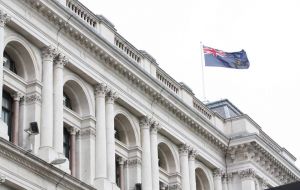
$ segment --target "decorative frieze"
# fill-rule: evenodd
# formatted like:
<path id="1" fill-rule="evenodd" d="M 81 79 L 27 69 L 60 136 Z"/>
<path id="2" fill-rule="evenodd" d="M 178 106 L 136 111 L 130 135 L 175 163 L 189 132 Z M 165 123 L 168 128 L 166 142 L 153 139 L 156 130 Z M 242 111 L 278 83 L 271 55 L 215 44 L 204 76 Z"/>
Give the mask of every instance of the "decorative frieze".
<path id="1" fill-rule="evenodd" d="M 254 179 L 256 176 L 256 171 L 255 173 L 254 169 L 250 168 L 248 169 L 247 169 L 239 171 L 238 172 L 239 177 L 243 180 L 252 179 Z"/>
<path id="2" fill-rule="evenodd" d="M 6 23 L 8 23 L 11 19 L 11 17 L 6 13 L 4 11 L 0 10 L 0 27 L 4 27 Z"/>

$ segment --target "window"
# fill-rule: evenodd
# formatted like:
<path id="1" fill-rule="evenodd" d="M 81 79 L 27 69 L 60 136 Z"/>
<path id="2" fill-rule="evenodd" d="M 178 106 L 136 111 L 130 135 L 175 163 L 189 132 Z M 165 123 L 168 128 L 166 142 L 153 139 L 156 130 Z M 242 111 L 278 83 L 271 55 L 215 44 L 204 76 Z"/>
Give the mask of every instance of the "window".
<path id="1" fill-rule="evenodd" d="M 70 109 L 72 110 L 71 101 L 69 97 L 64 93 L 63 96 L 63 102 L 64 106 L 65 106 Z"/>
<path id="2" fill-rule="evenodd" d="M 64 130 L 63 135 L 64 136 L 63 141 L 63 148 L 64 154 L 66 158 L 70 159 L 70 134 L 66 128 L 64 126 Z"/>
<path id="3" fill-rule="evenodd" d="M 3 60 L 3 66 L 7 68 L 11 71 L 15 73 L 17 73 L 15 63 L 7 53 L 7 52 L 4 51 Z"/>
<path id="4" fill-rule="evenodd" d="M 9 93 L 3 91 L 2 100 L 2 117 L 3 121 L 7 124 L 8 128 L 8 131 L 9 141 L 11 141 L 12 131 L 11 132 L 12 116 L 12 105 L 13 101 Z"/>

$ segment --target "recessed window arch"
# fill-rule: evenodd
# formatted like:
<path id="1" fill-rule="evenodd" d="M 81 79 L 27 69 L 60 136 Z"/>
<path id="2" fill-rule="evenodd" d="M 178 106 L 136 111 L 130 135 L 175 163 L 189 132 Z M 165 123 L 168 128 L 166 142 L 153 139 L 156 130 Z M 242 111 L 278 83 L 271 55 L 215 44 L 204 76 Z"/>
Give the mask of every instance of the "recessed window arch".
<path id="1" fill-rule="evenodd" d="M 72 110 L 72 105 L 70 97 L 65 93 L 63 93 L 63 105 L 68 108 Z"/>
<path id="2" fill-rule="evenodd" d="M 9 55 L 6 51 L 4 51 L 3 58 L 3 66 L 13 72 L 13 73 L 17 74 L 17 70 L 16 67 L 15 62 Z"/>

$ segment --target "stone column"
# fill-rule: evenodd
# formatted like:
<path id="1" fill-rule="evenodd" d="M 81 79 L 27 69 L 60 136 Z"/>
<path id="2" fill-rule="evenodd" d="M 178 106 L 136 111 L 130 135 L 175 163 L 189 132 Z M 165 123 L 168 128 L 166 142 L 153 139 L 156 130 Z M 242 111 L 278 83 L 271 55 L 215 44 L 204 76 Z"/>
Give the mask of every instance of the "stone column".
<path id="1" fill-rule="evenodd" d="M 218 168 L 214 170 L 213 173 L 214 186 L 214 190 L 222 190 L 222 183 L 221 179 L 222 175 L 222 170 Z"/>
<path id="2" fill-rule="evenodd" d="M 124 162 L 123 158 L 119 158 L 118 161 L 120 169 L 120 190 L 125 190 L 125 185 L 124 170 Z"/>
<path id="3" fill-rule="evenodd" d="M 56 54 L 56 50 L 55 48 L 51 46 L 47 46 L 42 49 L 42 71 L 43 77 L 42 100 L 41 122 L 40 135 L 40 143 L 39 156 L 48 162 L 51 162 L 56 156 L 53 151 L 53 58 L 54 58 Z"/>
<path id="4" fill-rule="evenodd" d="M 256 175 L 254 170 L 252 169 L 244 169 L 246 170 L 242 170 L 238 172 L 239 176 L 241 180 L 242 188 L 244 190 L 255 190 L 255 177 Z"/>
<path id="5" fill-rule="evenodd" d="M 71 137 L 70 141 L 71 146 L 70 155 L 70 165 L 71 175 L 75 177 L 76 177 L 76 155 L 75 157 L 76 153 L 76 135 L 78 131 L 74 128 L 73 128 L 69 130 Z"/>
<path id="6" fill-rule="evenodd" d="M 228 177 L 225 173 L 222 177 L 222 189 L 224 190 L 228 190 Z"/>
<path id="7" fill-rule="evenodd" d="M 0 75 L 0 108 L 2 111 L 2 98 L 3 80 L 3 60 L 4 44 L 4 28 L 6 23 L 10 21 L 10 16 L 9 16 L 1 10 L 0 11 L 0 53 Z M 2 118 L 0 120 L 0 137 L 4 138 L 7 140 L 9 139 L 8 134 L 8 126 L 4 123 Z M 1 115 L 0 113 L 0 117 L 2 117 L 2 113 Z"/>
<path id="8" fill-rule="evenodd" d="M 65 65 L 68 61 L 65 56 L 60 53 L 59 53 L 55 59 L 54 62 L 54 76 L 53 85 L 54 89 L 53 91 L 54 95 L 53 97 L 54 99 L 53 104 L 54 108 L 53 117 L 54 124 L 53 133 L 53 143 L 54 149 L 58 154 L 60 158 L 64 158 L 63 149 L 63 131 L 64 127 L 63 120 L 63 113 L 64 109 L 63 104 L 63 87 L 64 83 L 63 76 L 63 70 Z"/>
<path id="9" fill-rule="evenodd" d="M 150 135 L 150 129 L 151 123 L 150 118 L 146 117 L 148 116 L 144 116 L 140 118 L 140 122 L 139 123 L 141 130 L 142 150 L 142 189 L 145 190 L 153 190 L 152 185 L 152 179 L 151 154 Z"/>
<path id="10" fill-rule="evenodd" d="M 104 83 L 100 83 L 95 86 L 95 94 L 96 102 L 95 100 L 96 118 L 96 137 L 95 148 L 96 146 L 95 155 L 95 185 L 100 188 L 104 182 L 102 181 L 107 178 L 107 161 L 106 132 L 105 103 L 105 96 L 107 89 L 107 85 Z"/>
<path id="11" fill-rule="evenodd" d="M 151 126 L 150 140 L 151 142 L 151 152 L 152 160 L 151 158 L 152 172 L 152 188 L 155 189 L 159 189 L 159 174 L 158 157 L 158 148 L 157 137 L 157 133 L 159 129 L 159 123 L 157 122 L 153 122 Z"/>
<path id="12" fill-rule="evenodd" d="M 110 90 L 107 92 L 106 111 L 106 130 L 107 144 L 106 149 L 107 147 L 107 176 L 110 182 L 111 181 L 112 183 L 116 183 L 116 178 L 115 153 L 115 139 L 114 134 L 115 136 L 114 123 L 114 101 L 118 98 L 115 91 Z"/>
<path id="13" fill-rule="evenodd" d="M 196 151 L 192 149 L 191 149 L 189 153 L 189 174 L 190 186 L 190 190 L 196 190 L 196 182 L 195 167 L 195 161 Z"/>
<path id="14" fill-rule="evenodd" d="M 189 152 L 189 148 L 188 146 L 184 144 L 185 145 L 181 145 L 179 149 L 180 158 L 180 162 L 181 178 L 181 182 L 182 190 L 188 190 L 190 189 L 189 170 L 189 163 L 188 158 Z"/>
<path id="15" fill-rule="evenodd" d="M 19 145 L 19 116 L 20 106 L 20 102 L 21 94 L 17 92 L 12 95 L 13 99 L 13 103 L 12 110 L 13 114 L 12 123 L 12 141 L 15 145 Z"/>
<path id="16" fill-rule="evenodd" d="M 233 190 L 232 183 L 233 185 L 233 173 L 228 173 L 227 176 L 227 184 L 228 190 Z"/>

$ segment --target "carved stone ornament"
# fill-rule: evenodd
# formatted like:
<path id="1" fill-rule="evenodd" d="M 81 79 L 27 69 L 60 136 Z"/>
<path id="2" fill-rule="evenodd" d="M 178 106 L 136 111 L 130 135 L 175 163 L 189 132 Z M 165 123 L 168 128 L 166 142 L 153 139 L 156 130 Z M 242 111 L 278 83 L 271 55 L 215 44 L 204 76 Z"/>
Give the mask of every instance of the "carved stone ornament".
<path id="1" fill-rule="evenodd" d="M 12 97 L 14 101 L 20 101 L 20 100 L 23 95 L 21 93 L 17 92 L 16 92 L 12 94 Z"/>
<path id="2" fill-rule="evenodd" d="M 37 102 L 41 103 L 42 101 L 41 96 L 37 94 L 31 94 L 33 95 L 25 96 L 25 99 L 26 103 L 30 104 L 33 103 L 37 103 Z"/>
<path id="3" fill-rule="evenodd" d="M 96 136 L 96 132 L 94 128 L 84 128 L 80 130 L 79 133 L 81 136 Z"/>
<path id="4" fill-rule="evenodd" d="M 8 14 L 1 10 L 0 11 L 0 27 L 4 27 L 6 23 L 10 21 L 11 19 L 10 15 L 9 17 Z"/>
<path id="5" fill-rule="evenodd" d="M 49 59 L 53 60 L 56 55 L 57 55 L 57 51 L 56 48 L 54 48 L 51 44 L 50 46 L 46 46 L 42 48 L 42 53 L 43 59 Z"/>
<path id="6" fill-rule="evenodd" d="M 191 160 L 195 160 L 196 154 L 197 156 L 197 151 L 194 149 L 190 149 L 189 154 L 189 159 Z"/>
<path id="7" fill-rule="evenodd" d="M 141 128 L 148 128 L 149 129 L 151 125 L 151 120 L 149 116 L 143 116 L 139 118 L 139 124 Z"/>
<path id="8" fill-rule="evenodd" d="M 247 169 L 239 171 L 238 174 L 242 180 L 247 179 L 254 179 L 256 175 L 255 171 L 253 170 L 255 169 L 250 169 L 252 168 L 248 169 Z"/>
<path id="9" fill-rule="evenodd" d="M 98 96 L 105 97 L 106 92 L 107 94 L 107 89 L 108 89 L 106 84 L 104 83 L 99 83 L 95 85 L 95 95 Z"/>
<path id="10" fill-rule="evenodd" d="M 2 174 L 0 174 L 0 184 L 4 183 L 6 179 L 6 177 Z"/>
<path id="11" fill-rule="evenodd" d="M 142 163 L 142 161 L 138 158 L 134 159 L 126 160 L 125 162 L 125 166 L 130 167 L 134 167 L 138 165 L 141 165 Z"/>
<path id="12" fill-rule="evenodd" d="M 114 103 L 114 101 L 118 99 L 118 96 L 116 92 L 112 90 L 108 90 L 106 94 L 107 102 L 108 103 Z"/>
<path id="13" fill-rule="evenodd" d="M 179 147 L 179 151 L 180 155 L 188 155 L 189 153 L 190 147 L 188 145 L 184 144 Z"/>
<path id="14" fill-rule="evenodd" d="M 213 170 L 213 177 L 220 177 L 221 178 L 223 174 L 223 173 L 222 169 L 218 168 L 217 168 Z"/>
<path id="15" fill-rule="evenodd" d="M 160 130 L 160 126 L 158 122 L 157 121 L 153 121 L 151 125 L 151 129 L 150 127 L 151 131 L 151 133 L 153 133 L 157 134 L 158 130 Z"/>
<path id="16" fill-rule="evenodd" d="M 61 53 L 58 53 L 57 56 L 56 56 L 54 61 L 56 65 L 63 68 L 69 61 L 66 56 Z"/>

